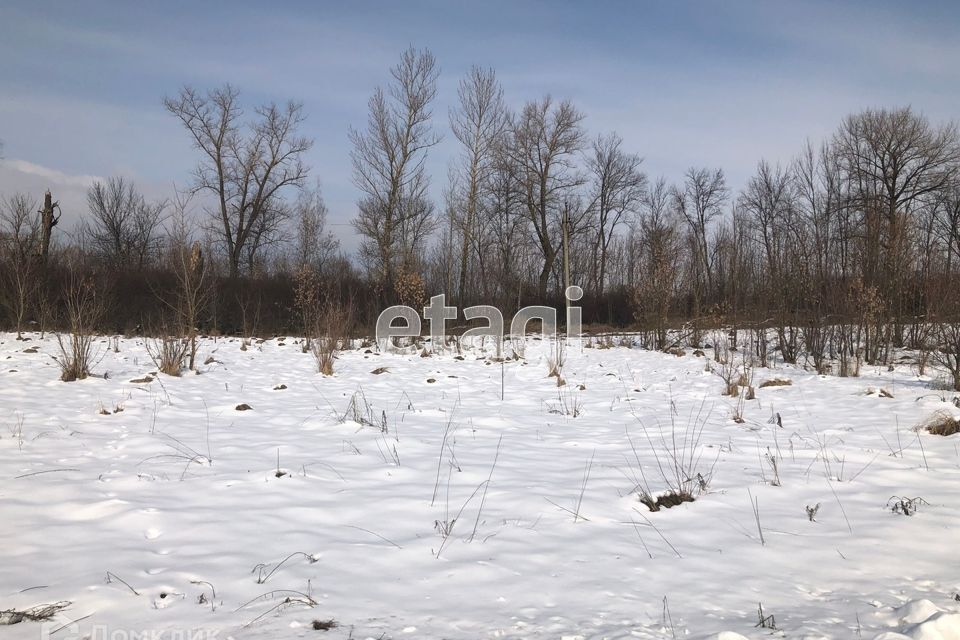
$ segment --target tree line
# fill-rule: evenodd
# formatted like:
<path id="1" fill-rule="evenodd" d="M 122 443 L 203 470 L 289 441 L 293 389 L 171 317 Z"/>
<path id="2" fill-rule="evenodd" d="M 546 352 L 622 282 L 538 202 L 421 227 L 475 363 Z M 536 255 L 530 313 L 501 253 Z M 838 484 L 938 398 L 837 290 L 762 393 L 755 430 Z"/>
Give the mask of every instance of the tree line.
<path id="1" fill-rule="evenodd" d="M 314 142 L 302 134 L 303 104 L 265 104 L 246 112 L 238 89 L 229 85 L 204 91 L 187 86 L 162 103 L 193 143 L 197 161 L 191 180 L 169 201 L 148 201 L 128 178 L 113 177 L 89 187 L 87 213 L 75 230 L 58 232 L 48 258 L 36 258 L 45 229 L 32 194 L 9 194 L 2 205 L 2 278 L 6 321 L 19 331 L 28 323 L 57 326 L 63 293 L 79 272 L 94 281 L 106 308 L 103 331 L 159 330 L 171 322 L 171 299 L 182 294 L 185 262 L 199 251 L 204 259 L 203 295 L 194 317 L 200 331 L 281 333 L 302 330 L 302 301 L 351 307 L 353 322 L 368 329 L 385 304 L 421 305 L 438 292 L 461 306 L 490 302 L 508 313 L 527 304 L 561 304 L 565 277 L 584 288 L 584 321 L 640 329 L 649 347 L 669 350 L 681 340 L 697 346 L 708 328 L 730 326 L 774 332 L 774 348 L 784 358 L 849 359 L 886 363 L 898 347 L 960 346 L 960 295 L 960 135 L 954 123 L 936 123 L 910 107 L 869 109 L 847 116 L 826 140 L 805 143 L 793 158 L 776 162 L 761 159 L 743 189 L 733 192 L 721 167 L 692 166 L 677 183 L 650 174 L 641 156 L 612 131 L 588 133 L 582 112 L 570 101 L 547 96 L 511 106 L 492 68 L 472 67 L 459 82 L 456 102 L 445 117 L 434 114 L 439 68 L 431 51 L 409 48 L 369 98 L 365 122 L 349 130 L 351 171 L 358 196 L 353 226 L 361 240 L 356 255 L 346 256 L 327 227 L 327 207 L 304 159 Z M 426 158 L 446 134 L 457 143 L 438 201 L 434 199 Z"/>

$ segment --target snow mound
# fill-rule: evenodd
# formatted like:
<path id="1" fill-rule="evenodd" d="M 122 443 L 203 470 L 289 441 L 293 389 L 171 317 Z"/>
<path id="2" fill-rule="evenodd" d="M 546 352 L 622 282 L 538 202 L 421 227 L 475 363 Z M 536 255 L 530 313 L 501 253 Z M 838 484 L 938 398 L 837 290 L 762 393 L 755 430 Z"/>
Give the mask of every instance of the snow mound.
<path id="1" fill-rule="evenodd" d="M 925 621 L 941 611 L 934 603 L 927 599 L 918 599 L 920 600 L 911 601 L 895 609 L 893 613 L 897 621 L 901 625 L 907 625 L 920 623 Z"/>
<path id="2" fill-rule="evenodd" d="M 922 599 L 907 603 L 898 608 L 893 610 L 893 614 L 903 628 L 901 632 L 888 631 L 874 637 L 874 640 L 960 640 L 960 613 L 948 612 L 941 611 L 935 604 L 928 600 Z"/>
<path id="3" fill-rule="evenodd" d="M 960 639 L 960 613 L 939 612 L 924 621 L 917 624 L 907 631 L 907 635 L 913 640 L 955 640 Z"/>

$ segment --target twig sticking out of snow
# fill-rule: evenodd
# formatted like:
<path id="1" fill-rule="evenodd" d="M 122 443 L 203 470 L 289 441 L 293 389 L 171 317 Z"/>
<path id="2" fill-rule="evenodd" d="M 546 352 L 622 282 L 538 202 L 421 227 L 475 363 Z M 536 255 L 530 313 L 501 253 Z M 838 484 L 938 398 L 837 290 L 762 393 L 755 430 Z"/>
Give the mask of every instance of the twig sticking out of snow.
<path id="1" fill-rule="evenodd" d="M 754 515 L 760 538 L 761 544 L 765 546 L 765 542 L 760 521 L 759 510 L 759 505 L 758 500 L 753 497 L 748 487 L 748 494 L 750 499 L 751 505 L 752 510 Z"/>
<path id="2" fill-rule="evenodd" d="M 114 579 L 125 585 L 134 595 L 140 596 L 141 594 L 136 590 L 128 583 L 111 572 L 107 570 L 105 582 L 109 584 Z"/>
<path id="3" fill-rule="evenodd" d="M 302 604 L 310 607 L 314 607 L 318 604 L 312 597 L 305 593 L 293 590 L 277 590 L 268 592 L 249 601 L 239 607 L 234 611 L 236 612 L 256 602 L 276 597 L 281 594 L 287 594 L 282 601 L 243 625 L 244 628 L 248 627 L 276 610 L 296 604 Z"/>
<path id="4" fill-rule="evenodd" d="M 212 613 L 216 611 L 216 607 L 215 603 L 216 597 L 216 593 L 214 585 L 208 581 L 200 580 L 191 580 L 190 583 L 196 585 L 206 585 L 210 587 L 211 591 L 211 596 L 209 599 Z M 202 604 L 205 602 L 206 598 L 205 594 L 201 594 L 198 603 Z"/>
<path id="5" fill-rule="evenodd" d="M 646 523 L 654 529 L 654 530 L 660 537 L 671 549 L 676 554 L 679 559 L 683 557 L 673 544 L 671 543 L 655 524 L 651 521 L 640 511 L 634 507 L 633 509 L 644 519 Z"/>
<path id="6" fill-rule="evenodd" d="M 480 520 L 487 493 L 499 456 L 502 440 L 502 433 L 498 440 L 494 458 L 487 480 L 486 480 L 475 520 L 474 526 L 470 536 L 467 542 L 471 542 L 474 540 Z"/>
<path id="7" fill-rule="evenodd" d="M 258 572 L 257 584 L 264 584 L 270 577 L 286 563 L 290 560 L 298 556 L 302 556 L 312 564 L 318 561 L 317 556 L 298 551 L 290 554 L 275 566 L 273 569 L 266 573 L 263 573 L 269 565 L 261 563 L 254 567 L 251 573 Z"/>

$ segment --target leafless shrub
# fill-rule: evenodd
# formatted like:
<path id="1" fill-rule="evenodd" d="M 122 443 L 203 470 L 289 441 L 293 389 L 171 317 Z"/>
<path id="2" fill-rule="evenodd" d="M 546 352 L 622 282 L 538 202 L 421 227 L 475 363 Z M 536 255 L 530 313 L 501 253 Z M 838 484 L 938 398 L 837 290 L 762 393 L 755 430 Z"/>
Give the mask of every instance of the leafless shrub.
<path id="1" fill-rule="evenodd" d="M 340 423 L 351 421 L 361 425 L 375 428 L 382 433 L 387 433 L 388 429 L 387 416 L 384 410 L 378 415 L 372 404 L 368 400 L 362 388 L 359 388 L 352 396 L 344 412 L 338 415 Z"/>
<path id="2" fill-rule="evenodd" d="M 745 404 L 747 400 L 753 400 L 755 396 L 753 384 L 753 368 L 744 363 L 742 372 L 739 377 L 737 382 L 730 391 L 730 394 L 736 398 L 736 402 L 732 418 L 736 423 L 741 424 L 745 422 L 744 415 Z"/>
<path id="3" fill-rule="evenodd" d="M 738 422 L 742 422 L 742 415 L 743 403 L 748 399 L 753 399 L 753 368 L 744 355 L 740 365 L 734 362 L 733 354 L 725 348 L 721 347 L 715 353 L 716 360 L 714 365 L 709 367 L 709 370 L 720 377 L 724 383 L 722 395 L 726 395 L 737 399 L 737 408 L 733 418 Z"/>
<path id="4" fill-rule="evenodd" d="M 65 338 L 61 333 L 57 335 L 60 355 L 54 357 L 61 370 L 61 380 L 68 382 L 87 378 L 97 356 L 94 344 L 94 331 L 104 312 L 103 299 L 98 296 L 91 279 L 73 281 L 69 286 L 64 299 L 63 304 L 70 330 L 69 337 Z"/>
<path id="5" fill-rule="evenodd" d="M 145 347 L 151 359 L 160 372 L 176 377 L 180 376 L 188 355 L 191 350 L 191 341 L 187 338 L 179 338 L 171 336 L 165 336 L 160 338 L 146 340 Z"/>
<path id="6" fill-rule="evenodd" d="M 609 335 L 603 335 L 598 337 L 596 345 L 596 348 L 604 350 L 613 348 L 614 344 L 613 338 Z"/>
<path id="7" fill-rule="evenodd" d="M 557 404 L 549 404 L 549 413 L 553 414 L 569 416 L 575 418 L 581 415 L 582 411 L 582 404 L 578 396 L 574 391 L 566 392 L 562 389 L 558 389 Z"/>
<path id="8" fill-rule="evenodd" d="M 318 371 L 325 376 L 329 376 L 333 375 L 333 363 L 336 357 L 337 349 L 335 340 L 327 337 L 319 337 L 311 342 L 311 351 L 317 363 Z"/>
<path id="9" fill-rule="evenodd" d="M 555 377 L 558 388 L 566 384 L 562 374 L 563 369 L 565 362 L 565 348 L 564 341 L 558 338 L 554 342 L 551 348 L 551 352 L 547 359 L 548 377 Z"/>
<path id="10" fill-rule="evenodd" d="M 630 479 L 634 482 L 634 491 L 639 493 L 640 499 L 652 512 L 694 500 L 695 496 L 707 491 L 712 474 L 712 469 L 705 469 L 702 463 L 702 452 L 700 444 L 706 422 L 709 416 L 704 414 L 704 406 L 702 402 L 699 407 L 691 410 L 685 425 L 678 425 L 675 411 L 671 410 L 668 426 L 658 422 L 656 432 L 638 418 L 650 450 L 655 455 L 655 465 L 664 490 L 655 491 L 649 482 L 637 449 L 628 431 L 627 436 L 633 455 L 633 462 L 628 459 Z"/>
<path id="11" fill-rule="evenodd" d="M 188 347 L 184 358 L 187 369 L 195 370 L 198 345 L 198 326 L 202 314 L 212 297 L 212 285 L 209 269 L 200 243 L 191 239 L 189 210 L 192 194 L 177 191 L 175 195 L 168 233 L 170 240 L 169 267 L 175 277 L 175 286 L 173 295 L 164 295 L 157 291 L 157 296 L 166 307 L 173 313 L 176 320 L 175 328 L 186 342 Z"/>
<path id="12" fill-rule="evenodd" d="M 352 307 L 333 304 L 329 304 L 318 314 L 315 325 L 314 339 L 310 341 L 310 349 L 316 361 L 318 370 L 321 374 L 328 376 L 333 375 L 333 365 L 339 351 L 349 345 L 349 335 L 353 314 Z"/>
<path id="13" fill-rule="evenodd" d="M 301 345 L 303 353 L 311 352 L 312 344 L 312 333 L 317 325 L 317 314 L 320 307 L 320 283 L 318 273 L 309 266 L 303 266 L 297 273 L 295 277 L 294 306 L 299 314 L 304 333 L 304 340 Z"/>

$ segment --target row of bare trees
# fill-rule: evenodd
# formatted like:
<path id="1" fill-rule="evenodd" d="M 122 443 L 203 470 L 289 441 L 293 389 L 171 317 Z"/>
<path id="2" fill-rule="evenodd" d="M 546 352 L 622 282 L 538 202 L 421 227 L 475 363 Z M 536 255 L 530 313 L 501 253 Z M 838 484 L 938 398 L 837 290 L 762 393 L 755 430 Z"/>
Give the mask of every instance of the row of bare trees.
<path id="1" fill-rule="evenodd" d="M 442 122 L 433 116 L 440 68 L 430 51 L 409 48 L 370 97 L 365 125 L 349 130 L 353 179 L 359 195 L 353 226 L 361 240 L 356 257 L 344 257 L 326 224 L 327 211 L 305 159 L 314 142 L 302 134 L 303 105 L 265 103 L 246 115 L 238 89 L 228 85 L 204 92 L 188 87 L 163 102 L 191 138 L 199 159 L 191 181 L 172 201 L 149 201 L 128 178 L 110 178 L 89 188 L 87 215 L 72 235 L 59 233 L 58 258 L 123 275 L 155 298 L 170 300 L 191 287 L 183 282 L 195 247 L 203 249 L 205 292 L 180 324 L 249 333 L 258 319 L 269 315 L 271 330 L 290 329 L 300 299 L 353 299 L 355 320 L 368 325 L 386 303 L 420 304 L 439 291 L 462 306 L 480 302 L 496 304 L 507 313 L 523 304 L 560 302 L 566 279 L 585 288 L 584 318 L 589 321 L 641 327 L 655 348 L 670 348 L 684 326 L 683 339 L 696 344 L 707 328 L 723 325 L 769 328 L 784 361 L 840 359 L 842 364 L 889 361 L 895 347 L 931 348 L 949 343 L 960 309 L 960 136 L 954 123 L 936 124 L 911 108 L 873 109 L 847 116 L 828 140 L 806 144 L 792 160 L 759 161 L 755 174 L 736 192 L 720 168 L 693 166 L 675 183 L 648 177 L 641 157 L 614 132 L 588 135 L 583 114 L 572 102 L 548 96 L 511 107 L 493 69 L 472 67 L 460 81 L 455 102 Z M 16 328 L 57 306 L 48 293 L 50 265 L 34 259 L 46 228 L 29 196 L 13 195 L 2 206 L 3 301 Z M 448 128 L 457 146 L 443 186 L 434 192 L 426 161 Z M 303 291 L 304 281 L 324 292 Z"/>

